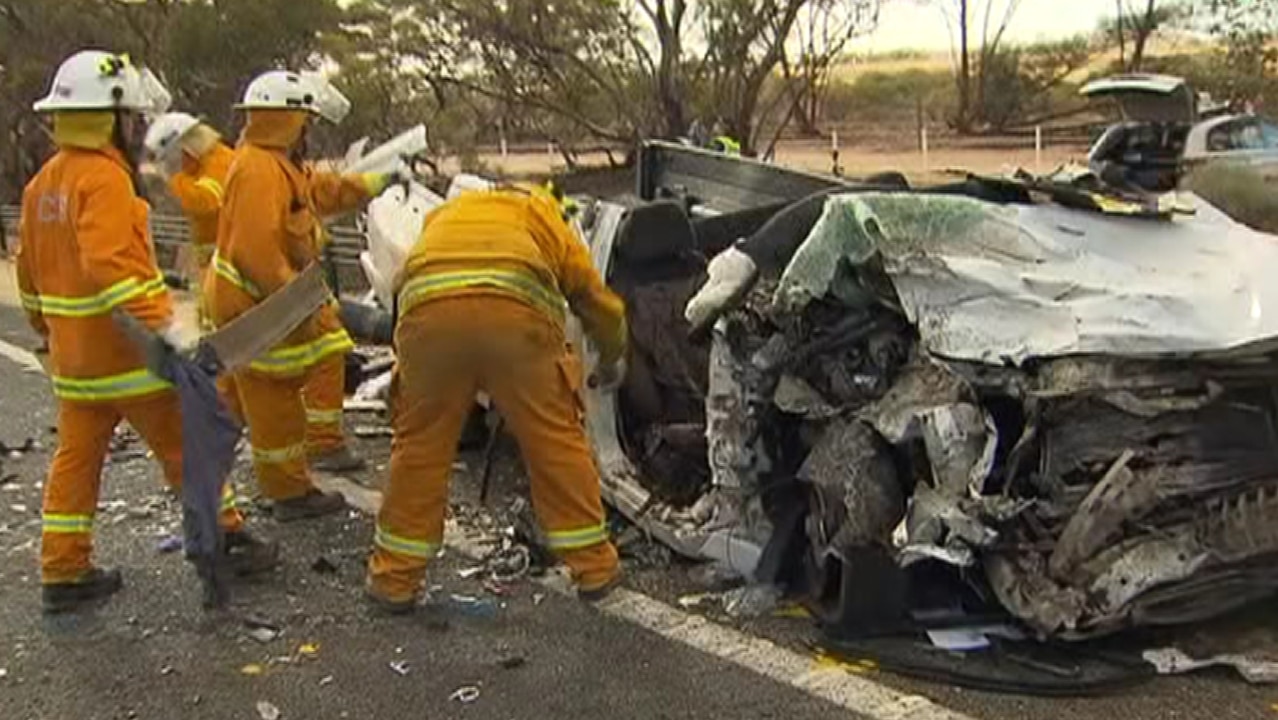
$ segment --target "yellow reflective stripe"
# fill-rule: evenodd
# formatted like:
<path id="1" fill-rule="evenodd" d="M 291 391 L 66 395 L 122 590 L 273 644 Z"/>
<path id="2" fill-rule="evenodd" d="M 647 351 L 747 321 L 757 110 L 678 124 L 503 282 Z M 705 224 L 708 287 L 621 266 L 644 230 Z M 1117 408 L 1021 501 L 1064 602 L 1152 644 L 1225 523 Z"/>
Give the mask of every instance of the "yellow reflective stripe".
<path id="1" fill-rule="evenodd" d="M 212 260 L 213 267 L 216 274 L 242 290 L 254 299 L 260 299 L 262 294 L 256 285 L 243 276 L 235 266 L 223 258 L 219 254 L 215 253 Z"/>
<path id="2" fill-rule="evenodd" d="M 389 551 L 408 556 L 428 560 L 434 557 L 440 548 L 440 544 L 431 542 L 415 540 L 396 535 L 378 525 L 375 532 L 375 545 Z"/>
<path id="3" fill-rule="evenodd" d="M 223 486 L 223 490 L 220 509 L 223 511 L 234 510 L 237 506 L 237 499 L 233 489 L 229 484 Z"/>
<path id="4" fill-rule="evenodd" d="M 250 363 L 250 368 L 259 372 L 274 374 L 294 374 L 304 371 L 330 355 L 348 351 L 354 348 L 354 343 L 343 328 L 329 333 L 317 339 L 304 344 L 273 349 L 258 359 Z"/>
<path id="5" fill-rule="evenodd" d="M 140 297 L 153 297 L 167 291 L 162 273 L 143 283 L 136 278 L 127 278 L 116 283 L 105 290 L 92 296 L 78 297 L 68 297 L 48 295 L 23 295 L 23 305 L 28 310 L 52 316 L 67 317 L 90 317 L 109 313 L 113 308 Z"/>
<path id="6" fill-rule="evenodd" d="M 215 196 L 219 205 L 224 201 L 224 191 L 222 185 L 211 177 L 203 177 L 195 182 L 196 186 L 209 192 Z"/>
<path id="7" fill-rule="evenodd" d="M 574 550 L 599 544 L 608 540 L 608 533 L 605 524 L 601 523 L 581 528 L 546 532 L 548 547 L 557 550 Z"/>
<path id="8" fill-rule="evenodd" d="M 41 297 L 37 295 L 26 293 L 20 293 L 21 302 L 24 309 L 31 312 L 40 313 L 42 310 Z"/>
<path id="9" fill-rule="evenodd" d="M 269 464 L 283 464 L 292 461 L 304 459 L 305 455 L 305 446 L 303 442 L 278 449 L 261 449 L 254 447 L 252 453 L 254 461 Z"/>
<path id="10" fill-rule="evenodd" d="M 331 424 L 341 422 L 343 415 L 342 409 L 330 410 L 315 410 L 307 408 L 306 413 L 306 418 L 308 423 L 313 424 Z"/>
<path id="11" fill-rule="evenodd" d="M 541 281 L 525 273 L 513 271 L 488 270 L 437 273 L 416 277 L 405 284 L 400 295 L 400 312 L 404 313 L 421 303 L 462 290 L 484 287 L 497 288 L 519 296 L 555 319 L 563 319 L 566 302 L 558 291 L 548 287 Z"/>
<path id="12" fill-rule="evenodd" d="M 68 534 L 84 534 L 91 533 L 94 519 L 92 515 L 82 514 L 70 514 L 44 513 L 42 521 L 42 529 L 45 533 Z"/>
<path id="13" fill-rule="evenodd" d="M 63 399 L 89 401 L 101 401 L 126 399 L 170 389 L 173 385 L 144 369 L 140 369 L 121 374 L 96 378 L 71 378 L 59 376 L 52 376 L 53 389 L 56 396 Z"/>

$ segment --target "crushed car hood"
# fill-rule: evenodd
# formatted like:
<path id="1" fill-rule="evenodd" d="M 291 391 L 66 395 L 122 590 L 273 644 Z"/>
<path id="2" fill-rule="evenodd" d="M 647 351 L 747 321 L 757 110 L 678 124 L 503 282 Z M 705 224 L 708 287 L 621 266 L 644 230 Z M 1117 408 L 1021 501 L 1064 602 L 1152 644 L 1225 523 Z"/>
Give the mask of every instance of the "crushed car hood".
<path id="1" fill-rule="evenodd" d="M 856 285 L 840 286 L 840 270 L 881 257 L 908 319 L 917 327 L 927 350 L 936 356 L 996 364 L 1079 354 L 1150 356 L 1230 352 L 1278 337 L 1278 293 L 1271 282 L 1278 272 L 1278 240 L 1245 227 L 1194 197 L 1195 214 L 1166 221 L 1120 218 L 1050 205 L 998 205 L 961 197 L 866 193 L 831 197 L 814 230 L 787 267 L 776 292 L 779 309 L 791 312 L 830 292 L 853 304 L 864 296 Z"/>

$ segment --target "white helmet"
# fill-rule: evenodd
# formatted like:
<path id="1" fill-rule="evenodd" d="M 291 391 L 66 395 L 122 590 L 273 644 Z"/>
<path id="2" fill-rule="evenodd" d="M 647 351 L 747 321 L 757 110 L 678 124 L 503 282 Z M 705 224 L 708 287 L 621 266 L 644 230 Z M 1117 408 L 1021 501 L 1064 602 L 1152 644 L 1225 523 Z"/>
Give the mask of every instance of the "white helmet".
<path id="1" fill-rule="evenodd" d="M 144 144 L 150 156 L 157 160 L 166 160 L 176 158 L 181 150 L 181 141 L 188 132 L 199 125 L 200 121 L 190 114 L 179 112 L 170 112 L 160 116 L 151 122 L 145 135 Z"/>
<path id="2" fill-rule="evenodd" d="M 351 102 L 323 76 L 314 72 L 269 71 L 258 76 L 247 87 L 242 101 L 235 109 L 282 109 L 303 110 L 320 116 L 334 124 L 339 124 L 351 110 Z"/>
<path id="3" fill-rule="evenodd" d="M 55 76 L 48 95 L 32 105 L 35 112 L 46 112 L 119 109 L 148 113 L 163 113 L 171 103 L 171 94 L 151 71 L 134 65 L 127 56 L 96 50 L 85 50 L 72 55 L 61 64 Z"/>

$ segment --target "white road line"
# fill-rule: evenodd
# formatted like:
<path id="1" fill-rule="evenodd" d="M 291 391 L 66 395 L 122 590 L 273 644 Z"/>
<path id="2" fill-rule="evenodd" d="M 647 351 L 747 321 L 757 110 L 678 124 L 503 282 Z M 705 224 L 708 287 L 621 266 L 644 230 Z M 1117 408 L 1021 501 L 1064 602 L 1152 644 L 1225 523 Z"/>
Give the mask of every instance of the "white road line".
<path id="1" fill-rule="evenodd" d="M 601 612 L 783 684 L 791 686 L 873 720 L 974 720 L 969 716 L 947 709 L 924 697 L 905 694 L 839 667 L 818 666 L 813 659 L 764 639 L 749 635 L 670 606 L 647 596 L 623 588 L 616 590 L 597 605 Z M 342 493 L 354 508 L 375 515 L 382 502 L 382 494 L 337 476 L 316 475 L 315 484 L 325 491 Z M 474 538 L 466 536 L 461 528 L 450 522 L 446 528 L 445 545 L 448 550 L 475 560 L 482 559 L 487 549 Z M 572 592 L 554 572 L 542 584 L 557 592 Z"/>
<path id="2" fill-rule="evenodd" d="M 840 668 L 819 666 L 810 658 L 766 640 L 746 634 L 674 608 L 644 595 L 620 588 L 598 605 L 604 613 L 642 627 L 663 637 L 732 663 L 778 682 L 794 687 L 861 715 L 878 720 L 973 720 L 968 716 L 946 709 L 921 696 L 904 694 Z"/>
<path id="3" fill-rule="evenodd" d="M 0 340 L 0 356 L 7 358 L 20 365 L 26 371 L 44 374 L 45 370 L 39 360 L 33 353 L 2 340 Z"/>

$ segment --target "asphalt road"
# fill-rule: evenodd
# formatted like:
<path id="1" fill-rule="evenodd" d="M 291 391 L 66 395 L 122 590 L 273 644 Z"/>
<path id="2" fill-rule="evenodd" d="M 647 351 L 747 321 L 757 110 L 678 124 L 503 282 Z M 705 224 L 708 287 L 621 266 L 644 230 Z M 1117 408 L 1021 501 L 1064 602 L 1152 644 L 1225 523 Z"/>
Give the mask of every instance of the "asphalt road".
<path id="1" fill-rule="evenodd" d="M 260 583 L 238 586 L 232 608 L 216 615 L 199 610 L 196 579 L 179 555 L 159 552 L 160 541 L 179 531 L 177 505 L 163 492 L 157 468 L 132 444 L 107 468 L 97 526 L 97 560 L 125 568 L 126 589 L 96 613 L 48 620 L 38 612 L 39 491 L 56 438 L 54 409 L 43 378 L 0 356 L 0 440 L 12 446 L 34 438 L 39 449 L 2 461 L 0 489 L 0 719 L 269 718 L 275 708 L 282 718 L 776 718 L 857 718 L 857 713 L 555 594 L 529 580 L 513 583 L 506 597 L 492 598 L 478 582 L 457 576 L 469 561 L 452 552 L 435 564 L 430 578 L 441 607 L 410 619 L 388 619 L 371 614 L 362 601 L 363 563 L 371 536 L 370 519 L 359 514 L 281 527 L 250 506 L 251 527 L 283 544 L 284 567 Z M 1223 720 L 1278 717 L 1278 690 L 1248 687 L 1225 673 L 1158 681 L 1111 697 L 1075 700 L 1042 700 L 974 693 L 872 672 L 871 681 L 927 698 L 974 718 L 1069 720 L 1090 718 Z M 632 567 L 631 586 L 670 603 L 694 583 L 692 567 Z M 742 628 L 804 653 L 808 626 L 802 621 L 745 623 Z M 16 309 L 0 306 L 0 340 L 23 348 L 35 344 Z M 497 604 L 490 617 L 468 613 L 444 601 L 453 593 L 487 597 Z M 274 639 L 253 639 L 244 621 L 251 615 L 266 619 L 280 631 Z M 479 691 L 472 703 L 452 698 L 462 687 Z M 319 573 L 311 565 L 323 556 L 335 571 Z M 252 493 L 251 482 L 242 482 L 240 493 Z"/>

